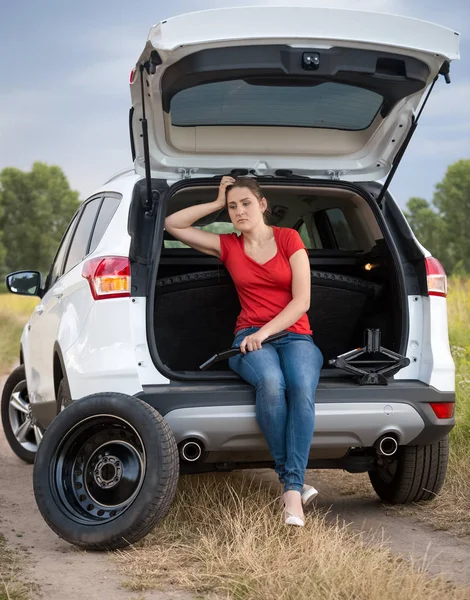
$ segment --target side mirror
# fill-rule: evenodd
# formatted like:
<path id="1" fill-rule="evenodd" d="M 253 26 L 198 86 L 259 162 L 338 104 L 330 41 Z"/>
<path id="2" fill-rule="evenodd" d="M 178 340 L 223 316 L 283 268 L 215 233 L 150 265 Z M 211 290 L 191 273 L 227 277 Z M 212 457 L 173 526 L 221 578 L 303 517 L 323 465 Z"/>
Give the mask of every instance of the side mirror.
<path id="1" fill-rule="evenodd" d="M 20 295 L 35 296 L 42 297 L 41 281 L 42 277 L 40 271 L 17 271 L 6 276 L 6 283 L 8 290 L 12 293 Z"/>

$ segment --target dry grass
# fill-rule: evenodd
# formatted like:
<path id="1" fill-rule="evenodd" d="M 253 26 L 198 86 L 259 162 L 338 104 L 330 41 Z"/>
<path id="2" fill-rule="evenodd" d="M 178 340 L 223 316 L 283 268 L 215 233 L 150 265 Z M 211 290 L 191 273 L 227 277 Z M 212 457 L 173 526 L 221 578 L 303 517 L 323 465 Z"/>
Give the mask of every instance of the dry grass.
<path id="1" fill-rule="evenodd" d="M 23 583 L 18 580 L 21 569 L 17 556 L 8 548 L 3 537 L 0 534 L 0 600 L 29 600 L 31 597 L 31 586 Z"/>
<path id="2" fill-rule="evenodd" d="M 366 543 L 361 536 L 342 526 L 328 526 L 321 514 L 311 513 L 304 528 L 285 528 L 275 492 L 258 481 L 239 474 L 228 476 L 220 474 L 181 478 L 178 494 L 169 516 L 134 550 L 122 553 L 118 557 L 127 576 L 126 586 L 137 591 L 174 586 L 182 587 L 200 594 L 217 593 L 219 597 L 240 600 L 360 600 L 388 600 L 405 598 L 409 600 L 468 599 L 469 590 L 453 588 L 439 579 L 430 579 L 419 565 L 411 565 L 379 545 Z"/>
<path id="3" fill-rule="evenodd" d="M 24 296 L 18 296 L 9 294 L 0 294 L 0 330 L 1 334 L 0 355 L 0 374 L 8 373 L 13 363 L 18 360 L 21 334 L 25 324 L 38 302 L 38 299 Z"/>

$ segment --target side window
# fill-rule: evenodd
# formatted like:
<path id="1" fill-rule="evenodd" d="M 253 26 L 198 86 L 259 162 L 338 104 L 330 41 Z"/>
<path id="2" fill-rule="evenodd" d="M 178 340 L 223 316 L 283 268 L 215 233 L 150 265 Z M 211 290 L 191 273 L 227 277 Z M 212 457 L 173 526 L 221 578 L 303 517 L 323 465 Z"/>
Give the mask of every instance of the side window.
<path id="1" fill-rule="evenodd" d="M 307 249 L 311 249 L 315 248 L 315 244 L 313 244 L 308 233 L 307 227 L 305 223 L 303 222 L 300 227 L 299 226 L 298 232 L 304 244 Z"/>
<path id="2" fill-rule="evenodd" d="M 101 240 L 120 202 L 120 199 L 113 197 L 105 197 L 101 206 L 93 231 L 89 248 L 87 254 L 93 252 L 96 248 Z"/>
<path id="3" fill-rule="evenodd" d="M 69 247 L 73 232 L 78 219 L 78 215 L 75 215 L 72 220 L 63 238 L 56 255 L 46 285 L 47 290 L 54 285 L 61 275 L 64 259 Z"/>
<path id="4" fill-rule="evenodd" d="M 215 222 L 199 227 L 198 228 L 204 231 L 208 231 L 214 233 L 220 234 L 237 232 L 232 223 L 230 222 Z M 190 248 L 187 245 L 177 240 L 172 240 L 164 239 L 164 248 Z"/>
<path id="5" fill-rule="evenodd" d="M 334 208 L 326 210 L 326 214 L 329 220 L 337 245 L 337 249 L 355 251 L 359 249 L 358 245 L 355 239 L 347 221 L 342 210 L 338 208 Z"/>
<path id="6" fill-rule="evenodd" d="M 80 219 L 76 228 L 66 261 L 64 272 L 65 274 L 80 262 L 87 252 L 87 250 L 91 232 L 94 225 L 98 210 L 101 202 L 101 198 L 95 198 L 86 204 L 83 208 L 80 215 Z"/>
<path id="7" fill-rule="evenodd" d="M 322 244 L 323 248 L 328 249 L 336 249 L 348 251 L 354 251 L 361 250 L 354 236 L 342 210 L 338 208 L 332 208 L 316 212 L 314 218 L 315 225 L 318 231 Z"/>

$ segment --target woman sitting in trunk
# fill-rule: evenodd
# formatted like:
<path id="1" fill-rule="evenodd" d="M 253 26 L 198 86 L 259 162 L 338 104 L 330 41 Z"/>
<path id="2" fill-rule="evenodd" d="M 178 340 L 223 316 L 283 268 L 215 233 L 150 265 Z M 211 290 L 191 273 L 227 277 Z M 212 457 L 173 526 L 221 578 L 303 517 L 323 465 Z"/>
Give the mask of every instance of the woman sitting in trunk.
<path id="1" fill-rule="evenodd" d="M 310 267 L 307 252 L 298 232 L 292 229 L 268 226 L 265 217 L 268 207 L 259 185 L 251 178 L 222 177 L 217 199 L 213 202 L 189 207 L 171 215 L 165 220 L 165 227 L 175 238 L 200 251 L 220 258 L 231 275 L 238 293 L 242 309 L 236 323 L 233 347 L 240 347 L 241 353 L 229 360 L 230 367 L 256 389 L 256 417 L 275 463 L 275 470 L 284 488 L 285 523 L 304 526 L 303 508 L 318 494 L 314 487 L 304 485 L 304 477 L 314 430 L 315 409 L 314 400 L 323 358 L 320 351 L 313 342 L 307 312 L 310 305 Z M 205 216 L 226 207 L 234 227 L 242 234 L 214 234 L 191 226 Z M 287 336 L 263 346 L 264 339 L 283 330 L 289 331 Z"/>

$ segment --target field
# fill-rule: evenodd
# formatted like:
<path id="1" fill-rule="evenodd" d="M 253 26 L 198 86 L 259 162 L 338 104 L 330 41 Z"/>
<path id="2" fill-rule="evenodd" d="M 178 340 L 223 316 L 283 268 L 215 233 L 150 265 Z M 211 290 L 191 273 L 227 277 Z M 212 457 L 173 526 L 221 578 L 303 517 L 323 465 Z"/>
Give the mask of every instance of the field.
<path id="1" fill-rule="evenodd" d="M 24 326 L 35 307 L 38 303 L 38 299 L 24 296 L 17 296 L 8 294 L 0 294 L 0 375 L 8 373 L 12 365 L 19 360 L 19 345 L 22 331 Z"/>
<path id="2" fill-rule="evenodd" d="M 133 549 L 116 555 L 127 586 L 139 594 L 151 589 L 186 588 L 198 598 L 208 597 L 261 600 L 274 598 L 283 600 L 332 599 L 391 600 L 406 598 L 410 600 L 467 599 L 470 591 L 453 588 L 440 579 L 430 579 L 423 571 L 377 544 L 372 544 L 350 529 L 339 524 L 333 525 L 319 512 L 310 513 L 306 527 L 297 531 L 286 530 L 280 519 L 275 490 L 262 481 L 238 474 L 181 478 L 177 496 L 169 516 L 144 540 Z M 443 491 L 435 501 L 421 505 L 392 508 L 399 514 L 410 514 L 438 529 L 445 529 L 457 535 L 470 535 L 470 366 L 470 280 L 451 279 L 449 283 L 448 307 L 450 340 L 457 371 L 456 376 L 457 402 L 456 425 L 451 435 L 451 456 L 447 479 Z M 22 328 L 37 301 L 9 295 L 0 295 L 0 327 L 2 334 L 0 349 L 0 371 L 6 372 L 18 358 L 18 344 Z M 353 476 L 344 476 L 345 486 L 349 486 Z M 357 494 L 364 493 L 360 482 Z"/>

